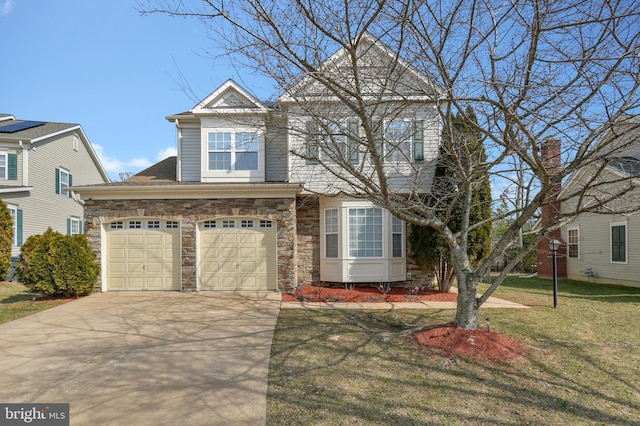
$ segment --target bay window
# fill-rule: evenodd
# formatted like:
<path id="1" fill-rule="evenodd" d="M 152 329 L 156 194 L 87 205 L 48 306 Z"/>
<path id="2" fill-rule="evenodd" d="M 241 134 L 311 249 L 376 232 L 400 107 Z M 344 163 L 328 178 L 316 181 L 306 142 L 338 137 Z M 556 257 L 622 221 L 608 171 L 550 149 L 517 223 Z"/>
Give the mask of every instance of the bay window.
<path id="1" fill-rule="evenodd" d="M 348 210 L 349 249 L 349 256 L 354 258 L 375 257 L 382 257 L 382 211 L 378 208 L 353 208 Z"/>

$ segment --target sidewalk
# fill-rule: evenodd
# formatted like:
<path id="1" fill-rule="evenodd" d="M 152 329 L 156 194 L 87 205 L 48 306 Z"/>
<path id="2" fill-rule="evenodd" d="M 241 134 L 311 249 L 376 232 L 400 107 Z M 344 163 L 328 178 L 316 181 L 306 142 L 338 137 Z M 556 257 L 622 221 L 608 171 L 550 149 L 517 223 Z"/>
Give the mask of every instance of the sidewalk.
<path id="1" fill-rule="evenodd" d="M 342 309 L 365 310 L 383 310 L 406 309 L 456 309 L 456 302 L 425 301 L 423 302 L 391 303 L 383 302 L 361 303 L 355 303 L 337 302 L 333 303 L 315 302 L 281 302 L 281 309 L 304 309 L 308 308 L 319 309 Z M 528 306 L 512 302 L 494 297 L 490 297 L 480 308 L 528 309 Z"/>

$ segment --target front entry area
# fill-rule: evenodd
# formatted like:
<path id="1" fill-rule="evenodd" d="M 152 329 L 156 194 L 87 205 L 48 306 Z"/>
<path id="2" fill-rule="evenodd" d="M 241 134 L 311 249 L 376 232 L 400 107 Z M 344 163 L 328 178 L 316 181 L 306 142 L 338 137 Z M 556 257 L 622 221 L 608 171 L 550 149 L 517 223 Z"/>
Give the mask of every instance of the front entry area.
<path id="1" fill-rule="evenodd" d="M 116 221 L 106 225 L 107 241 L 107 290 L 181 290 L 180 271 L 180 231 L 178 222 L 149 218 L 140 219 L 136 218 Z"/>
<path id="2" fill-rule="evenodd" d="M 240 217 L 226 217 L 203 221 L 198 224 L 198 276 L 199 290 L 249 290 L 260 291 L 277 289 L 277 274 L 276 223 L 270 220 Z"/>

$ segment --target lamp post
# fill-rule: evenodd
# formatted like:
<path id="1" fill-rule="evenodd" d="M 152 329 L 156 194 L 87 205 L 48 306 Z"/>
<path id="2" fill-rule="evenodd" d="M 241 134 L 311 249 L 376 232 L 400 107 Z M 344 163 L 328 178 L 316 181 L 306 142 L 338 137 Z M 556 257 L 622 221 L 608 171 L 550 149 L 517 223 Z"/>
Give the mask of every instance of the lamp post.
<path id="1" fill-rule="evenodd" d="M 560 247 L 562 243 L 558 239 L 549 240 L 549 247 L 552 252 L 553 267 L 552 272 L 553 270 L 553 290 L 554 304 L 554 308 L 558 308 L 557 281 L 557 251 Z"/>

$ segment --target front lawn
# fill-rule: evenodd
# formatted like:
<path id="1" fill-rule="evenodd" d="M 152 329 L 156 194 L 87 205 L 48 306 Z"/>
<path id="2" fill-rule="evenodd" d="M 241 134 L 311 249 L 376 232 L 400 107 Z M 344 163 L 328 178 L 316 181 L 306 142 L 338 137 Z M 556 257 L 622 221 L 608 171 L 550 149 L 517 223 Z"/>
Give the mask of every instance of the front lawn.
<path id="1" fill-rule="evenodd" d="M 417 346 L 409 339 L 400 335 L 404 322 L 419 326 L 453 321 L 454 310 L 411 310 L 390 312 L 317 310 L 282 310 L 279 318 L 273 343 L 269 377 L 268 408 L 268 424 L 307 425 L 390 424 L 399 425 L 448 424 L 640 424 L 640 333 L 638 329 L 640 314 L 640 289 L 564 281 L 559 282 L 559 309 L 553 309 L 551 280 L 512 277 L 496 292 L 495 296 L 531 306 L 528 310 L 506 309 L 481 309 L 482 324 L 490 317 L 491 330 L 516 338 L 528 348 L 519 361 L 495 363 L 480 359 L 462 359 Z"/>
<path id="2" fill-rule="evenodd" d="M 6 282 L 0 281 L 0 324 L 20 318 L 64 303 L 64 300 L 58 299 L 41 299 L 42 295 L 32 293 L 23 285 L 17 282 Z M 32 300 L 35 296 L 36 300 Z"/>

